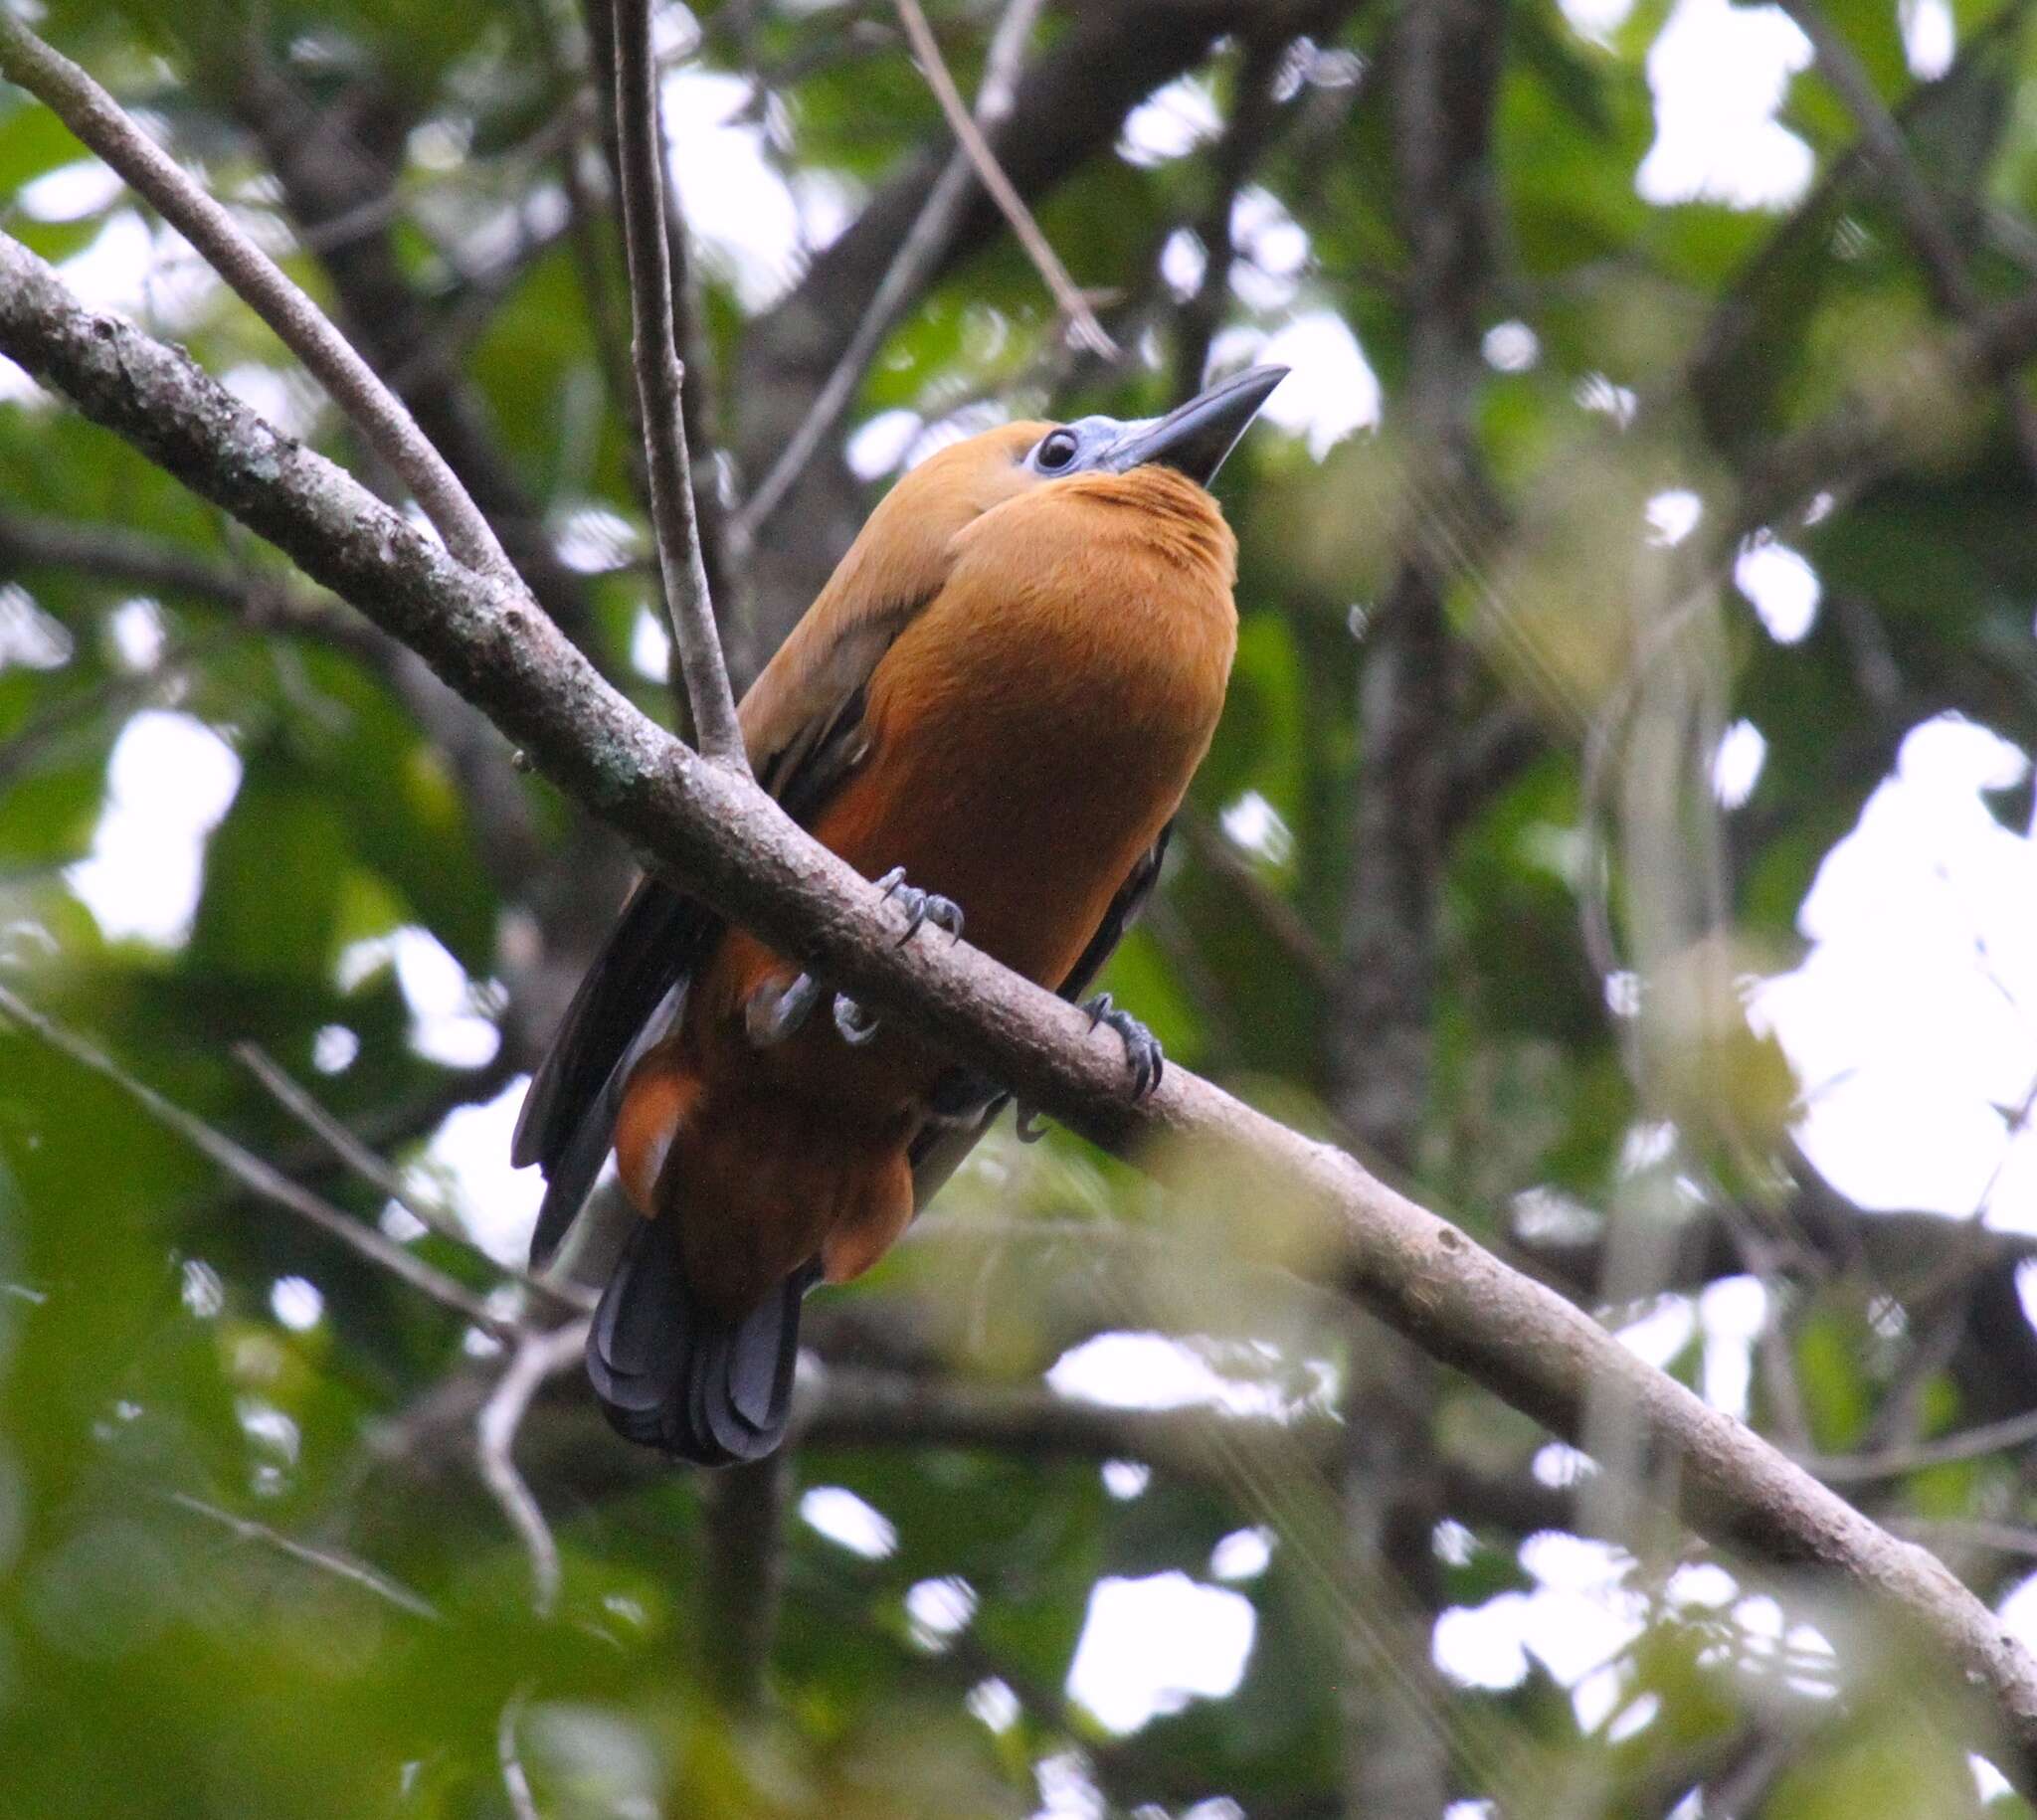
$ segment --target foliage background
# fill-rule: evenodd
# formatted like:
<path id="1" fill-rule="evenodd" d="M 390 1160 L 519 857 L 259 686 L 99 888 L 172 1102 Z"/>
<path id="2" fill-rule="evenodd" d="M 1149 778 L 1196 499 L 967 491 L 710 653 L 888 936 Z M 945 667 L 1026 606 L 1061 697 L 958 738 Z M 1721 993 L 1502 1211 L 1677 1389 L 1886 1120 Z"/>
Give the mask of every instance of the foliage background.
<path id="1" fill-rule="evenodd" d="M 1367 1154 L 1946 1556 L 2021 1625 L 2032 1429 L 1932 1444 L 2037 1408 L 2037 1355 L 2021 1291 L 2037 1219 L 2033 720 L 2033 404 L 2023 380 L 1965 393 L 1928 356 L 2037 274 L 2037 61 L 2021 0 L 1837 0 L 1779 10 L 1665 0 L 1115 0 L 1046 9 L 998 151 L 1125 352 L 1076 353 L 1011 237 L 974 201 L 801 482 L 749 539 L 740 514 L 865 311 L 950 143 L 886 5 L 722 3 L 660 13 L 669 133 L 692 240 L 686 325 L 716 590 L 739 667 L 782 637 L 898 463 L 1005 411 L 1151 413 L 1255 352 L 1296 364 L 1278 413 L 1225 470 L 1245 624 L 1230 704 L 1156 907 L 1107 980 L 1185 1062 Z M 1609 1423 L 1592 1466 L 1300 1281 L 1278 1207 L 1157 1196 L 1061 1134 L 1028 1151 L 999 1133 L 882 1272 L 814 1306 L 805 1433 L 780 1463 L 708 1481 L 667 1471 L 607 1435 L 570 1370 L 545 1381 L 514 1446 L 561 1556 L 557 1601 L 534 1600 L 532 1553 L 476 1468 L 476 1424 L 508 1357 L 483 1331 L 222 1175 L 122 1084 L 0 1025 L 0 1763 L 19 1814 L 1666 1815 L 2008 1812 L 1990 1715 L 1872 1615 L 1694 1545 Z M 629 879 L 630 864 L 407 657 L 19 376 L 0 380 L 0 981 L 107 1050 L 122 1069 L 476 1293 L 504 1331 L 559 1318 L 512 1270 L 534 1203 L 501 1157 L 523 1079 Z M 561 2 L 51 5 L 39 27 L 142 115 L 350 330 L 458 467 L 551 612 L 652 713 L 669 713 L 623 370 L 621 264 L 582 18 Z M 0 202 L 8 231 L 193 352 L 290 430 L 358 467 L 363 455 L 260 326 L 36 104 L 0 94 Z M 235 1054 L 255 1042 L 399 1172 L 345 1170 Z M 946 57 L 972 92 L 999 8 L 931 7 Z M 1879 448 L 1789 440 L 1852 412 L 1894 424 Z M 1859 151 L 1893 112 L 1903 156 Z"/>

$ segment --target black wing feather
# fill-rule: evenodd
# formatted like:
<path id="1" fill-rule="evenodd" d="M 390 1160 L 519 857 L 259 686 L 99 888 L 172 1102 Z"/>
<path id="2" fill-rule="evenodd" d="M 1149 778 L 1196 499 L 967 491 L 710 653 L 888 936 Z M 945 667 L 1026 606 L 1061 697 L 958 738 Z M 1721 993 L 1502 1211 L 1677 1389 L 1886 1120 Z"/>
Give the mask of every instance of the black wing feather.
<path id="1" fill-rule="evenodd" d="M 683 989 L 724 929 L 722 919 L 706 906 L 648 874 L 638 885 L 581 985 L 526 1097 L 512 1141 L 512 1165 L 542 1164 L 547 1187 L 532 1241 L 531 1268 L 543 1268 L 569 1230 L 607 1158 L 623 1089 L 638 1058 L 667 1031 L 683 1002 Z M 807 824 L 863 755 L 863 689 L 851 693 L 813 740 L 803 740 L 796 754 L 774 754 L 762 769 L 763 780 L 795 819 Z"/>
<path id="2" fill-rule="evenodd" d="M 719 925 L 714 913 L 652 875 L 641 879 L 580 985 L 526 1096 L 512 1140 L 511 1161 L 516 1168 L 539 1162 L 549 1170 L 573 1139 L 590 1106 L 668 992 L 690 970 Z"/>

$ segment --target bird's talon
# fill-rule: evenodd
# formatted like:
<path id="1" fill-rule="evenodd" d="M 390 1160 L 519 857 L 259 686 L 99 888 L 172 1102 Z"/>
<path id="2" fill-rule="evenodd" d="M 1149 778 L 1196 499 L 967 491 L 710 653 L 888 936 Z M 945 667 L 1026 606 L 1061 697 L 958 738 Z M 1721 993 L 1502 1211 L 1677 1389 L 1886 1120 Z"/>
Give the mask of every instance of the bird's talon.
<path id="1" fill-rule="evenodd" d="M 895 867 L 874 882 L 880 891 L 882 901 L 897 899 L 907 918 L 906 928 L 895 943 L 901 947 L 908 943 L 923 925 L 929 923 L 948 932 L 952 941 L 959 941 L 963 930 L 963 911 L 952 899 L 914 887 L 906 882 L 904 867 Z"/>
<path id="2" fill-rule="evenodd" d="M 1145 1099 L 1157 1089 L 1163 1076 L 1164 1056 L 1160 1043 L 1146 1026 L 1127 1012 L 1115 1007 L 1108 994 L 1100 994 L 1083 1003 L 1089 1014 L 1091 1031 L 1104 1024 L 1119 1034 L 1132 1075 L 1132 1095 L 1135 1100 Z"/>
<path id="3" fill-rule="evenodd" d="M 788 986 L 774 996 L 769 984 L 753 993 L 745 1007 L 745 1027 L 752 1045 L 759 1048 L 771 1047 L 783 1042 L 803 1027 L 819 1001 L 822 989 L 811 974 L 803 972 Z"/>
<path id="4" fill-rule="evenodd" d="M 835 1026 L 843 1041 L 854 1047 L 864 1046 L 875 1037 L 881 1026 L 877 1017 L 864 1011 L 857 1002 L 844 995 L 836 995 L 833 1007 L 833 1015 Z"/>
<path id="5" fill-rule="evenodd" d="M 1045 1128 L 1035 1109 L 1021 1104 L 1015 1108 L 1015 1134 L 1021 1143 L 1030 1144 L 1035 1143 L 1045 1136 Z"/>

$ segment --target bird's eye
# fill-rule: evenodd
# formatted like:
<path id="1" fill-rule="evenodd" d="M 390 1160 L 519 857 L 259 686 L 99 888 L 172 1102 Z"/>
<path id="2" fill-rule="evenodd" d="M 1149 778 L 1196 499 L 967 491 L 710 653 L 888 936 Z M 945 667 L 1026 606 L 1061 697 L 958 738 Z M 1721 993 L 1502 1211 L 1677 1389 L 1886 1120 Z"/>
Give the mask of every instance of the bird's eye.
<path id="1" fill-rule="evenodd" d="M 1036 464 L 1042 470 L 1051 472 L 1066 468 L 1074 459 L 1078 450 L 1078 440 L 1072 432 L 1062 429 L 1050 433 L 1038 446 L 1035 455 Z"/>

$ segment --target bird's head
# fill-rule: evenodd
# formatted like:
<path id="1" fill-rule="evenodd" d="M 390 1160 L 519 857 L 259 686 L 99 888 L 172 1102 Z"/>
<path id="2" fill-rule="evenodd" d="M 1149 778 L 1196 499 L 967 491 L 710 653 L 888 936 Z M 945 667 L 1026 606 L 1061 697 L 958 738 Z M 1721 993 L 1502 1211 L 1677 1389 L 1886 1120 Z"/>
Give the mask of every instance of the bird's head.
<path id="1" fill-rule="evenodd" d="M 1219 382 L 1164 417 L 1127 422 L 1095 415 L 1065 424 L 1009 426 L 997 433 L 1008 452 L 1023 448 L 1018 463 L 1027 475 L 1045 483 L 1085 473 L 1125 473 L 1146 464 L 1177 470 L 1204 488 L 1210 487 L 1225 458 L 1290 369 L 1272 365 L 1254 367 Z"/>
<path id="2" fill-rule="evenodd" d="M 830 593 L 873 604 L 927 598 L 948 570 L 957 536 L 1002 505 L 1032 493 L 1064 486 L 1089 493 L 1114 482 L 1148 495 L 1163 490 L 1203 499 L 1200 510 L 1220 530 L 1214 504 L 1177 479 L 1168 489 L 1139 484 L 1166 472 L 1204 490 L 1289 368 L 1266 364 L 1224 379 L 1162 418 L 1128 421 L 1096 415 L 1065 423 L 1011 422 L 944 448 L 905 474 L 877 507 L 831 584 Z"/>
<path id="3" fill-rule="evenodd" d="M 1125 474 L 1144 466 L 1164 467 L 1184 475 L 1204 489 L 1210 486 L 1225 459 L 1289 368 L 1265 364 L 1226 378 L 1162 418 L 1126 421 L 1096 414 L 1066 423 L 1022 421 L 1006 424 L 946 448 L 904 476 L 892 494 L 913 510 L 925 510 L 938 500 L 974 515 L 1021 492 L 1084 475 Z"/>
<path id="4" fill-rule="evenodd" d="M 1162 418 L 1126 421 L 1098 415 L 1063 423 L 1024 421 L 1005 424 L 942 450 L 901 478 L 871 521 L 872 532 L 911 524 L 919 534 L 912 541 L 940 542 L 1004 501 L 1037 489 L 1087 477 L 1131 475 L 1143 468 L 1172 469 L 1205 490 L 1270 395 L 1289 374 L 1285 366 L 1261 365 L 1227 377 Z"/>

